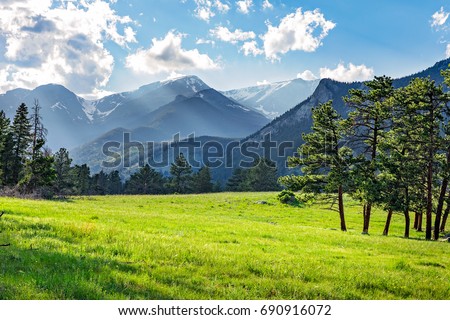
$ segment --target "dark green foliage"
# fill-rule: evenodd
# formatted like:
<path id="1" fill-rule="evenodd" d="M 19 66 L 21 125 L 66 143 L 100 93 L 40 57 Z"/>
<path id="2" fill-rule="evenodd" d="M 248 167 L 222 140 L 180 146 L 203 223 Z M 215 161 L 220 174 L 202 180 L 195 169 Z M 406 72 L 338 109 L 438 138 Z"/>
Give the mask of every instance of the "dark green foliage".
<path id="1" fill-rule="evenodd" d="M 281 191 L 281 192 L 277 197 L 280 202 L 286 204 L 294 204 L 297 200 L 293 191 L 285 189 L 286 190 Z"/>
<path id="2" fill-rule="evenodd" d="M 363 214 L 364 218 L 363 233 L 368 233 L 370 220 L 372 203 L 375 201 L 374 196 L 378 195 L 379 189 L 377 177 L 378 173 L 376 162 L 380 142 L 389 130 L 391 125 L 392 108 L 394 91 L 392 78 L 384 76 L 382 77 L 376 77 L 371 81 L 364 83 L 369 90 L 352 89 L 344 100 L 348 106 L 353 110 L 349 115 L 347 122 L 349 139 L 352 147 L 359 155 L 359 162 L 355 167 L 352 174 L 357 182 L 355 184 L 356 188 L 353 193 L 354 197 L 365 203 Z"/>
<path id="3" fill-rule="evenodd" d="M 171 178 L 168 185 L 171 190 L 176 193 L 187 193 L 191 191 L 192 168 L 185 157 L 182 152 L 176 158 L 174 163 L 171 164 L 170 169 Z"/>
<path id="4" fill-rule="evenodd" d="M 228 191 L 238 192 L 241 191 L 248 191 L 248 186 L 246 185 L 247 177 L 247 170 L 240 168 L 236 168 L 233 173 L 233 174 L 229 179 L 227 182 L 226 189 Z"/>
<path id="5" fill-rule="evenodd" d="M 313 124 L 311 133 L 303 135 L 304 144 L 298 149 L 299 157 L 288 157 L 288 164 L 292 167 L 300 166 L 305 176 L 298 177 L 292 176 L 285 177 L 279 181 L 287 187 L 308 192 L 322 193 L 320 192 L 336 193 L 338 197 L 338 203 L 341 220 L 341 229 L 346 232 L 346 227 L 344 215 L 343 196 L 344 189 L 350 184 L 350 166 L 353 161 L 351 149 L 343 145 L 343 122 L 341 117 L 332 106 L 332 100 L 313 109 Z"/>
<path id="6" fill-rule="evenodd" d="M 213 192 L 213 188 L 214 188 L 213 184 L 211 181 L 211 172 L 209 168 L 210 167 L 204 166 L 206 167 L 201 168 L 198 172 L 194 174 L 192 181 L 192 191 L 195 193 L 208 193 Z"/>
<path id="7" fill-rule="evenodd" d="M 13 147 L 11 167 L 10 166 L 11 174 L 11 183 L 14 185 L 18 184 L 23 175 L 23 169 L 28 156 L 30 155 L 30 146 L 32 141 L 31 126 L 29 120 L 28 111 L 27 107 L 23 102 L 18 108 L 15 115 L 11 129 L 12 133 L 12 139 Z"/>
<path id="8" fill-rule="evenodd" d="M 115 170 L 115 171 L 110 172 L 107 177 L 107 182 L 108 180 L 107 187 L 107 194 L 118 195 L 116 194 L 121 194 L 123 191 L 123 184 L 120 175 L 119 171 Z"/>
<path id="9" fill-rule="evenodd" d="M 71 164 L 72 160 L 69 155 L 69 153 L 66 148 L 61 148 L 54 156 L 54 164 L 55 174 L 54 189 L 56 194 L 60 195 L 64 195 L 71 194 L 74 185 L 71 173 Z"/>
<path id="10" fill-rule="evenodd" d="M 81 195 L 87 195 L 91 193 L 90 186 L 91 188 L 90 173 L 90 168 L 85 164 L 81 165 L 74 165 L 76 166 L 71 169 L 72 180 L 74 185 L 74 194 Z"/>
<path id="11" fill-rule="evenodd" d="M 276 164 L 272 161 L 268 159 L 264 158 L 260 158 L 254 162 L 252 166 L 248 171 L 246 178 L 246 184 L 251 191 L 275 191 L 280 189 L 277 180 L 278 179 L 277 172 Z"/>
<path id="12" fill-rule="evenodd" d="M 147 164 L 137 172 L 132 175 L 125 185 L 125 192 L 131 194 L 159 194 L 164 193 L 164 179 L 161 173 L 156 171 Z"/>
<path id="13" fill-rule="evenodd" d="M 10 120 L 6 116 L 3 110 L 0 110 L 0 187 L 6 185 L 10 182 L 10 166 L 12 158 L 12 153 L 13 149 L 11 131 L 10 124 Z"/>

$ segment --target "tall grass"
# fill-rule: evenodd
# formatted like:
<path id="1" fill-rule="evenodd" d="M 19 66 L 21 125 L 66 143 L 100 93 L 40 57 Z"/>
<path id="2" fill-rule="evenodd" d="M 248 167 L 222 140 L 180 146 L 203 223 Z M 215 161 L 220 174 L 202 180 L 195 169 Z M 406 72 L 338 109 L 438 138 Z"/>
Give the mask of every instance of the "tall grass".
<path id="1" fill-rule="evenodd" d="M 0 198 L 0 210 L 7 212 L 0 220 L 0 244 L 8 242 L 12 246 L 0 248 L 0 298 L 5 299 L 450 299 L 450 244 L 441 242 L 429 242 L 422 240 L 424 234 L 413 232 L 412 239 L 403 239 L 403 216 L 394 216 L 389 237 L 380 236 L 384 228 L 385 213 L 376 209 L 371 222 L 370 236 L 361 235 L 362 218 L 358 204 L 347 201 L 346 212 L 349 231 L 345 233 L 339 231 L 339 216 L 322 204 L 300 208 L 279 204 L 274 193 L 223 193 L 206 195 L 78 197 L 62 201 L 46 201 Z M 262 199 L 268 204 L 258 204 Z"/>

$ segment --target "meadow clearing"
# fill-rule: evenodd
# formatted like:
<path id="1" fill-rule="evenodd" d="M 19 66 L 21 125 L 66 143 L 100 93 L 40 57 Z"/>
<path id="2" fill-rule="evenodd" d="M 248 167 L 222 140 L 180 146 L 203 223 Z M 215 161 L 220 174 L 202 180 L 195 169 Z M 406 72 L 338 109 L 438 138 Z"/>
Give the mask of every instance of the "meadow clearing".
<path id="1" fill-rule="evenodd" d="M 0 211 L 6 212 L 0 219 L 0 244 L 11 244 L 0 248 L 0 299 L 434 299 L 450 299 L 450 244 L 446 242 L 425 241 L 423 233 L 412 231 L 410 239 L 403 239 L 403 216 L 394 214 L 389 237 L 382 236 L 386 214 L 378 209 L 374 211 L 369 235 L 361 235 L 362 219 L 360 204 L 346 198 L 346 216 L 349 232 L 339 231 L 339 214 L 322 204 L 300 207 L 285 205 L 278 202 L 276 193 L 221 193 L 203 195 L 113 196 L 77 197 L 59 201 L 0 198 Z"/>

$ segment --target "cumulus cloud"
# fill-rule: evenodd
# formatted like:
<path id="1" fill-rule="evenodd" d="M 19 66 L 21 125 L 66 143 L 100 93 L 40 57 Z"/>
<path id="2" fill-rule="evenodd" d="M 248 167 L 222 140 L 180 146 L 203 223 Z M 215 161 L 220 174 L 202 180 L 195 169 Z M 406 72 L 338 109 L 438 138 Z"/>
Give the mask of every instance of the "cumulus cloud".
<path id="1" fill-rule="evenodd" d="M 309 81 L 318 79 L 318 77 L 313 74 L 310 70 L 306 70 L 302 72 L 297 74 L 297 78 Z"/>
<path id="2" fill-rule="evenodd" d="M 168 73 L 177 72 L 185 70 L 209 70 L 219 68 L 218 64 L 211 59 L 207 54 L 201 54 L 197 49 L 189 50 L 182 49 L 182 41 L 183 35 L 171 31 L 162 39 L 152 38 L 152 46 L 148 49 L 140 49 L 134 54 L 129 55 L 126 59 L 126 66 L 135 72 L 152 75 L 160 73 Z"/>
<path id="3" fill-rule="evenodd" d="M 223 14 L 227 13 L 230 9 L 229 5 L 218 0 L 213 1 L 209 0 L 195 0 L 195 2 L 197 6 L 194 12 L 197 18 L 204 21 L 209 22 L 211 18 L 215 16 L 216 12 L 216 10 Z"/>
<path id="4" fill-rule="evenodd" d="M 435 12 L 432 16 L 431 26 L 437 28 L 439 28 L 443 26 L 446 22 L 450 14 L 449 12 L 445 12 L 443 7 L 441 7 L 439 11 Z"/>
<path id="5" fill-rule="evenodd" d="M 258 47 L 258 46 L 257 42 L 253 40 L 254 41 L 248 41 L 243 44 L 240 51 L 243 51 L 244 55 L 247 56 L 253 55 L 254 56 L 260 55 L 264 53 L 264 51 Z"/>
<path id="6" fill-rule="evenodd" d="M 322 41 L 336 25 L 332 21 L 326 20 L 324 16 L 319 9 L 312 11 L 306 11 L 303 13 L 301 8 L 298 8 L 295 13 L 291 13 L 282 19 L 278 27 L 268 25 L 268 31 L 261 37 L 264 42 L 264 51 L 267 58 L 273 61 L 279 59 L 279 54 L 284 54 L 290 51 L 299 51 L 312 52 L 316 51 L 318 47 L 322 45 Z"/>
<path id="7" fill-rule="evenodd" d="M 263 5 L 262 3 L 262 8 L 265 9 L 273 9 L 273 5 L 268 1 L 270 0 L 264 0 Z"/>
<path id="8" fill-rule="evenodd" d="M 253 5 L 253 0 L 244 0 L 240 1 L 237 1 L 236 4 L 238 13 L 239 12 L 243 14 L 249 14 L 250 10 Z"/>
<path id="9" fill-rule="evenodd" d="M 220 40 L 225 42 L 229 42 L 234 44 L 238 42 L 245 41 L 250 39 L 254 39 L 256 36 L 254 32 L 253 31 L 247 32 L 245 32 L 240 29 L 236 29 L 236 30 L 232 32 L 226 27 L 219 26 L 214 29 L 210 29 L 210 35 Z"/>
<path id="10" fill-rule="evenodd" d="M 446 58 L 450 58 L 450 44 L 447 44 L 446 51 Z"/>
<path id="11" fill-rule="evenodd" d="M 0 90 L 5 91 L 16 87 L 33 88 L 44 83 L 55 82 L 62 84 L 80 94 L 90 94 L 107 84 L 111 75 L 114 64 L 114 58 L 104 45 L 105 41 L 112 41 L 123 47 L 130 43 L 136 42 L 135 33 L 132 27 L 134 23 L 128 16 L 120 16 L 111 7 L 109 2 L 102 0 L 71 2 L 55 2 L 51 0 L 31 0 L 11 1 L 7 0 L 0 2 L 0 38 L 5 42 L 3 62 L 0 62 L 0 75 L 6 75 L 6 81 L 0 81 Z"/>
<path id="12" fill-rule="evenodd" d="M 374 75 L 374 71 L 373 68 L 366 67 L 365 65 L 356 65 L 349 63 L 347 68 L 343 63 L 339 63 L 335 69 L 324 68 L 320 68 L 320 78 L 327 78 L 343 82 L 363 81 L 372 79 Z"/>

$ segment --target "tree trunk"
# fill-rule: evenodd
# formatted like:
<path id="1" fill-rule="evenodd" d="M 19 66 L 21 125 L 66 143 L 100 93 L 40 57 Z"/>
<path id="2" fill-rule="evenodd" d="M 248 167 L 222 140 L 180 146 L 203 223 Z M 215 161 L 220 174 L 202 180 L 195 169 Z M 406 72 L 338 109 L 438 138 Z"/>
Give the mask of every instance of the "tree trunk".
<path id="1" fill-rule="evenodd" d="M 449 177 L 445 176 L 442 181 L 440 193 L 436 213 L 434 229 L 434 239 L 437 240 L 439 239 L 440 228 L 441 222 L 441 218 L 445 200 L 445 196 L 447 191 L 448 183 L 448 178 Z M 446 161 L 447 167 L 450 163 L 450 150 L 447 150 L 447 156 Z"/>
<path id="2" fill-rule="evenodd" d="M 418 226 L 417 231 L 419 232 L 423 232 L 422 225 L 423 227 L 423 214 L 422 210 L 419 214 L 418 221 Z"/>
<path id="3" fill-rule="evenodd" d="M 432 202 L 433 198 L 432 193 L 433 165 L 431 159 L 428 164 L 427 177 L 427 198 L 426 219 L 426 230 L 425 239 L 427 240 L 431 240 L 432 238 Z M 430 150 L 430 158 L 432 157 L 432 153 Z"/>
<path id="4" fill-rule="evenodd" d="M 369 228 L 370 219 L 371 211 L 371 203 L 367 203 L 367 204 L 365 207 L 364 213 L 364 217 L 363 234 L 368 234 Z"/>
<path id="5" fill-rule="evenodd" d="M 343 190 L 342 185 L 339 185 L 338 192 L 338 202 L 340 218 L 341 228 L 342 231 L 347 231 L 345 220 L 344 210 L 343 199 Z"/>
<path id="6" fill-rule="evenodd" d="M 393 213 L 394 212 L 390 209 L 388 212 L 387 218 L 386 220 L 385 227 L 383 233 L 384 236 L 388 236 L 391 220 Z"/>
<path id="7" fill-rule="evenodd" d="M 420 214 L 419 216 L 419 213 L 415 212 L 414 226 L 412 227 L 416 230 L 418 230 L 419 218 Z"/>
<path id="8" fill-rule="evenodd" d="M 445 232 L 445 229 L 447 220 L 450 210 L 450 205 L 447 205 L 447 207 L 443 216 L 442 221 L 440 228 L 440 232 Z"/>
<path id="9" fill-rule="evenodd" d="M 404 236 L 405 238 L 409 238 L 410 232 L 410 217 L 409 208 L 405 208 L 404 212 L 405 218 L 405 227 Z"/>

